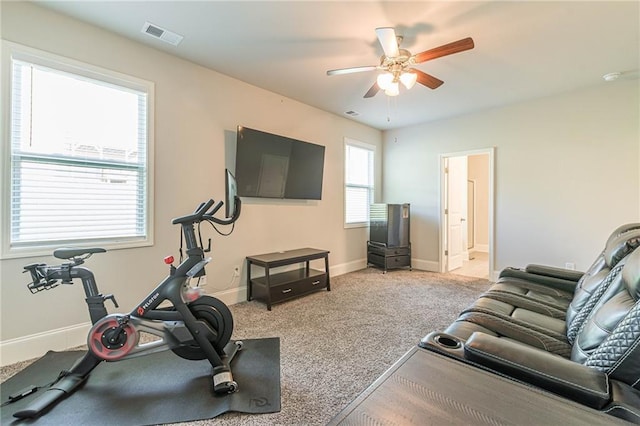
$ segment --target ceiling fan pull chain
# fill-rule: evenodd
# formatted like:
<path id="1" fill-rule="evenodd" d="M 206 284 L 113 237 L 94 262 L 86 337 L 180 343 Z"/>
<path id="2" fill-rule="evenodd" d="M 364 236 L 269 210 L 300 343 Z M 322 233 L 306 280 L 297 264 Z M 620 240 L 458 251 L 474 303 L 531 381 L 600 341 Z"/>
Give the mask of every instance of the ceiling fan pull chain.
<path id="1" fill-rule="evenodd" d="M 391 122 L 391 118 L 393 114 L 393 113 L 397 111 L 397 97 L 395 97 L 387 96 L 387 122 Z M 390 105 L 393 101 L 394 105 Z"/>

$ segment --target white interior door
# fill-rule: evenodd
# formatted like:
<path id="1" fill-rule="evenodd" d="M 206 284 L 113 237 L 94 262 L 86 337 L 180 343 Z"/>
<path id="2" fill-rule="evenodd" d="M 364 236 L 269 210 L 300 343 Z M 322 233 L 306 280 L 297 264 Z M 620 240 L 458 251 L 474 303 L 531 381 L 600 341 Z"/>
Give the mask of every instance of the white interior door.
<path id="1" fill-rule="evenodd" d="M 490 279 L 495 279 L 493 254 L 494 250 L 494 166 L 495 148 L 443 154 L 440 155 L 440 207 L 439 258 L 438 271 L 443 272 L 458 269 L 462 261 L 468 259 L 468 243 L 465 234 L 470 234 L 467 224 L 467 199 L 466 179 L 476 179 L 476 206 L 482 207 L 483 216 L 475 210 L 474 228 L 476 237 L 473 249 L 488 252 L 488 270 Z M 487 155 L 486 165 L 482 166 L 486 177 L 479 173 L 478 163 L 469 163 L 469 156 Z M 463 195 L 465 199 L 460 199 L 455 194 L 458 186 L 457 193 Z M 462 210 L 458 210 L 455 206 L 463 206 Z"/>
<path id="2" fill-rule="evenodd" d="M 448 157 L 447 175 L 447 204 L 445 212 L 447 219 L 447 272 L 462 267 L 466 251 L 466 218 L 465 218 L 467 207 L 467 160 L 465 155 L 458 157 Z"/>

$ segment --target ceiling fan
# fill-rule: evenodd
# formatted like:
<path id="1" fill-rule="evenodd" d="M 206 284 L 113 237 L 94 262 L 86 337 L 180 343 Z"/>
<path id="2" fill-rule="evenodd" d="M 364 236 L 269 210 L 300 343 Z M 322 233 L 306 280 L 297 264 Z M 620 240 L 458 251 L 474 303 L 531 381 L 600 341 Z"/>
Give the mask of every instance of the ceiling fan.
<path id="1" fill-rule="evenodd" d="M 380 90 L 384 90 L 387 95 L 394 96 L 399 95 L 399 82 L 409 89 L 417 82 L 434 90 L 441 85 L 444 81 L 411 66 L 430 60 L 471 49 L 474 47 L 474 41 L 470 37 L 450 43 L 413 55 L 408 50 L 399 48 L 402 38 L 396 35 L 394 28 L 384 27 L 375 30 L 384 52 L 380 60 L 380 64 L 376 66 L 363 66 L 331 70 L 327 71 L 327 76 L 377 70 L 383 71 L 378 76 L 376 81 L 363 97 L 367 98 L 375 96 Z"/>

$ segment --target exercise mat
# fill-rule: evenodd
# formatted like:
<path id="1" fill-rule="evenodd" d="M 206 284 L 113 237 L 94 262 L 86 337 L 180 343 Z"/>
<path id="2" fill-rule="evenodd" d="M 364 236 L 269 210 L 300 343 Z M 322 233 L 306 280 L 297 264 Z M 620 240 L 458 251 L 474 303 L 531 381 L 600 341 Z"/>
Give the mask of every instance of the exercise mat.
<path id="1" fill-rule="evenodd" d="M 21 400 L 2 407 L 1 425 L 35 424 L 66 425 L 138 425 L 181 422 L 209 419 L 230 411 L 256 414 L 277 412 L 281 409 L 280 376 L 280 353 L 279 338 L 243 340 L 243 347 L 231 364 L 234 379 L 238 384 L 239 390 L 232 394 L 217 396 L 212 391 L 211 366 L 207 360 L 199 361 L 185 360 L 168 351 L 112 363 L 103 362 L 94 369 L 87 382 L 44 414 L 34 420 L 19 420 L 13 417 L 13 413 L 26 407 L 29 403 L 47 390 L 44 388 Z M 1 389 L 2 402 L 7 401 L 8 397 L 31 385 L 42 386 L 54 380 L 61 370 L 68 369 L 84 352 L 71 351 L 67 352 L 49 352 L 40 359 L 2 384 Z"/>

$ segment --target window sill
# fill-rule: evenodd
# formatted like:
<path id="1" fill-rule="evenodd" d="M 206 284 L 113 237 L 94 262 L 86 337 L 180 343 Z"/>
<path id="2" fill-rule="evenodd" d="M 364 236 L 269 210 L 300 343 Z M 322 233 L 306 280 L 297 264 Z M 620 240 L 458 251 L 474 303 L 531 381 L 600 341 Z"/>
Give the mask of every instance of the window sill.
<path id="1" fill-rule="evenodd" d="M 0 256 L 0 260 L 25 258 L 45 256 L 51 256 L 54 250 L 64 247 L 82 248 L 97 247 L 103 248 L 108 251 L 113 250 L 139 248 L 153 246 L 153 238 L 143 239 L 115 241 L 98 241 L 100 240 L 81 242 L 63 242 L 46 245 L 42 245 L 35 247 L 25 247 L 13 248 L 3 252 Z"/>
<path id="2" fill-rule="evenodd" d="M 344 225 L 344 229 L 359 228 L 367 228 L 369 227 L 369 223 L 367 222 L 359 222 L 357 223 L 345 223 Z"/>

